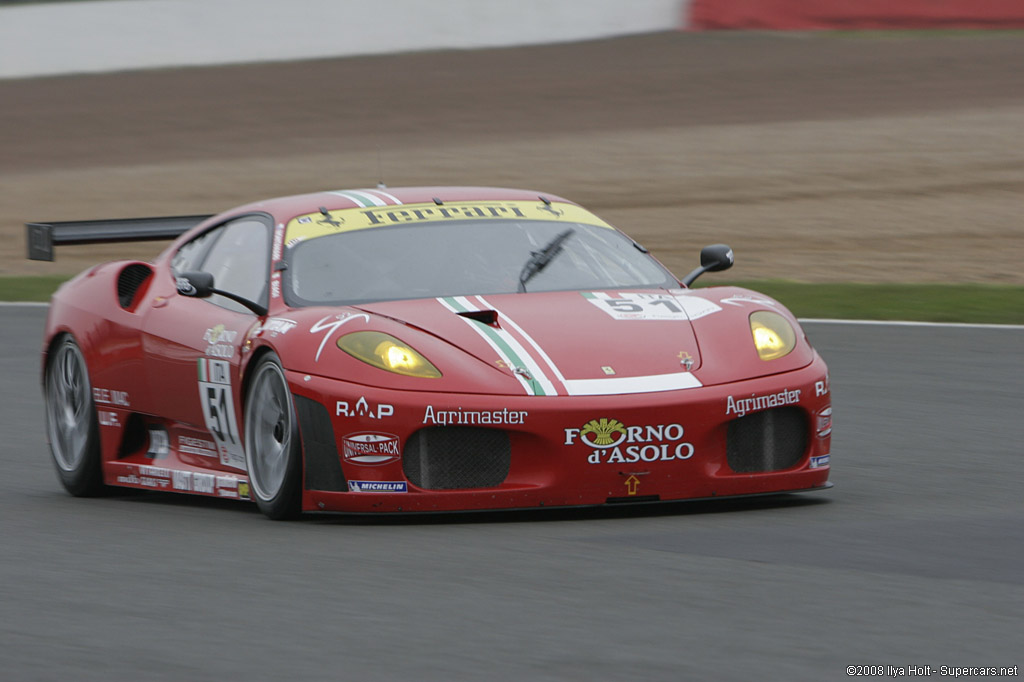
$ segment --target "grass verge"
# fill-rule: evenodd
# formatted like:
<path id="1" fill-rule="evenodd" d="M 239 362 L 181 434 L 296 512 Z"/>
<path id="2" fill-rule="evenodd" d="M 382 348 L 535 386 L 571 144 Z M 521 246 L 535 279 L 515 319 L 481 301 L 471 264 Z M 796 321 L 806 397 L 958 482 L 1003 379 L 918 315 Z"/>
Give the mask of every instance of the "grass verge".
<path id="1" fill-rule="evenodd" d="M 0 301 L 41 302 L 48 302 L 53 292 L 65 281 L 72 277 L 68 275 L 57 275 L 55 276 L 0 276 Z"/>
<path id="2" fill-rule="evenodd" d="M 762 292 L 780 301 L 800 318 L 825 318 L 1005 324 L 1024 324 L 1024 286 L 977 284 L 806 283 L 780 280 L 759 280 L 728 283 Z M 711 281 L 711 276 L 705 275 L 706 281 L 698 281 L 698 287 L 721 284 Z"/>
<path id="3" fill-rule="evenodd" d="M 698 287 L 728 284 L 753 289 L 778 299 L 800 318 L 826 318 L 980 323 L 1024 325 L 1024 287 L 986 284 L 872 284 L 850 283 L 808 283 L 778 280 L 765 280 L 724 282 L 714 279 L 714 275 L 707 275 L 698 282 Z M 58 276 L 16 277 L 0 276 L 0 301 L 48 301 L 52 293 L 68 277 Z"/>

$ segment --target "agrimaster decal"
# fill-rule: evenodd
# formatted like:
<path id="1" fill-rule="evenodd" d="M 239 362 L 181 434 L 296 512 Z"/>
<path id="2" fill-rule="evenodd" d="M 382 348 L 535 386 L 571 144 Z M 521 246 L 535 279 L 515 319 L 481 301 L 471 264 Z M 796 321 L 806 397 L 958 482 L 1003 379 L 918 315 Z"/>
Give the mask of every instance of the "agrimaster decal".
<path id="1" fill-rule="evenodd" d="M 734 415 L 741 417 L 750 412 L 760 411 L 765 409 L 795 404 L 799 402 L 801 395 L 801 389 L 793 390 L 785 389 L 775 393 L 759 396 L 753 393 L 748 397 L 737 398 L 732 396 L 727 396 L 726 415 Z"/>
<path id="2" fill-rule="evenodd" d="M 519 425 L 524 424 L 528 415 L 528 411 L 518 411 L 505 408 L 498 410 L 465 410 L 461 407 L 454 409 L 438 409 L 428 404 L 425 410 L 422 424 L 445 425 Z"/>
<path id="3" fill-rule="evenodd" d="M 200 399 L 207 428 L 215 439 L 221 465 L 245 470 L 245 456 L 236 421 L 228 361 L 198 358 L 198 366 Z"/>

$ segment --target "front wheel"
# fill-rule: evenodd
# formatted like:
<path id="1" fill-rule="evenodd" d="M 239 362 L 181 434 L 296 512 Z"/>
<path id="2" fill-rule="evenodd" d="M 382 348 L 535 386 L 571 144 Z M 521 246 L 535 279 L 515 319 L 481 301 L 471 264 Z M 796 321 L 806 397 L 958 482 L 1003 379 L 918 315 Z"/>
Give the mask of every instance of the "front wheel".
<path id="1" fill-rule="evenodd" d="M 70 335 L 64 335 L 54 347 L 46 364 L 44 376 L 44 392 L 46 428 L 52 456 L 60 481 L 69 493 L 76 496 L 94 496 L 102 494 L 107 490 L 103 482 L 99 442 L 98 422 L 85 359 L 78 345 Z"/>
<path id="2" fill-rule="evenodd" d="M 287 381 L 278 358 L 274 353 L 269 353 L 258 360 L 250 380 L 245 402 L 245 452 L 252 496 L 265 516 L 277 520 L 293 518 L 299 514 L 301 502 L 300 478 L 301 474 L 301 458 L 300 443 L 294 409 Z"/>

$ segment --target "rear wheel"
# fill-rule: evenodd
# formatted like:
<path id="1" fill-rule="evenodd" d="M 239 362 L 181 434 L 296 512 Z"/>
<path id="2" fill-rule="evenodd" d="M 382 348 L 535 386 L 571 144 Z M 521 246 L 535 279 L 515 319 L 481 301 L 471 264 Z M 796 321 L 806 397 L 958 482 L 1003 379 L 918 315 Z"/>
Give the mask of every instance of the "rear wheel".
<path id="1" fill-rule="evenodd" d="M 294 409 L 287 381 L 277 356 L 271 352 L 259 359 L 251 376 L 245 402 L 245 452 L 252 496 L 263 513 L 273 519 L 295 518 L 300 513 L 301 497 L 300 481 L 301 471 L 301 458 L 300 443 Z"/>
<path id="2" fill-rule="evenodd" d="M 44 390 L 46 425 L 51 452 L 59 478 L 69 493 L 78 496 L 95 496 L 105 492 L 102 475 L 97 417 L 85 359 L 78 345 L 70 335 L 64 335 L 54 347 L 48 359 L 45 371 Z"/>

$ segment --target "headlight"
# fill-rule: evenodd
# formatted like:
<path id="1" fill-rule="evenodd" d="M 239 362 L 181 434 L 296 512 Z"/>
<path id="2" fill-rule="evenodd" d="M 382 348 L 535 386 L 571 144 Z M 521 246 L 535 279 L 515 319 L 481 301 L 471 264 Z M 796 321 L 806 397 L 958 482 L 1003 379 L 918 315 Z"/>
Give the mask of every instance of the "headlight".
<path id="1" fill-rule="evenodd" d="M 795 348 L 796 336 L 792 327 L 786 319 L 777 313 L 769 311 L 758 311 L 751 314 L 749 319 L 751 331 L 754 343 L 760 358 L 765 361 L 777 359 L 785 356 Z"/>
<path id="2" fill-rule="evenodd" d="M 426 378 L 437 378 L 442 376 L 441 372 L 419 353 L 398 339 L 385 333 L 370 331 L 359 331 L 341 337 L 337 342 L 338 347 L 350 355 L 372 366 L 403 375 Z"/>

